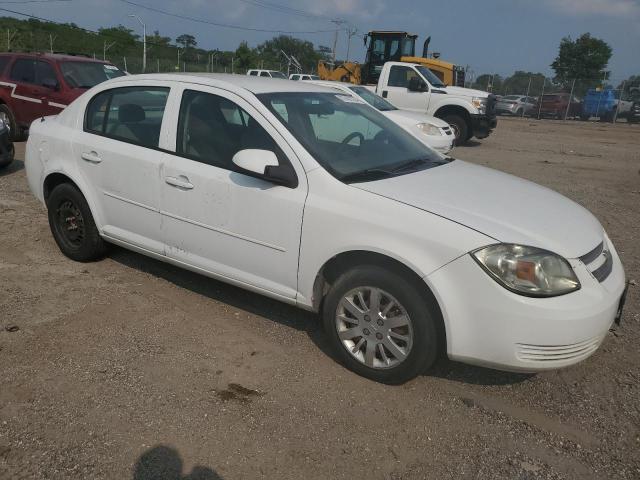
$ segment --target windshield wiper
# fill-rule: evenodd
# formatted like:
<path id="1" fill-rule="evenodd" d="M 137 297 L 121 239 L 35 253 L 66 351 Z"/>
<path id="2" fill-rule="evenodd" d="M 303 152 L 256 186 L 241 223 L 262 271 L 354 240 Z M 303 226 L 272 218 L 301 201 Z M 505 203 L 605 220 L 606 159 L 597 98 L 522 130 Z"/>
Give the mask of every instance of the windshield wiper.
<path id="1" fill-rule="evenodd" d="M 424 165 L 428 165 L 432 163 L 428 160 L 424 159 L 412 159 L 414 160 L 409 160 L 392 169 L 392 173 L 398 173 L 406 171 L 411 170 Z"/>
<path id="2" fill-rule="evenodd" d="M 392 171 L 376 168 L 367 169 L 343 175 L 340 180 L 347 183 L 351 182 L 371 180 L 377 179 L 381 179 L 387 177 L 394 176 L 394 172 Z"/>

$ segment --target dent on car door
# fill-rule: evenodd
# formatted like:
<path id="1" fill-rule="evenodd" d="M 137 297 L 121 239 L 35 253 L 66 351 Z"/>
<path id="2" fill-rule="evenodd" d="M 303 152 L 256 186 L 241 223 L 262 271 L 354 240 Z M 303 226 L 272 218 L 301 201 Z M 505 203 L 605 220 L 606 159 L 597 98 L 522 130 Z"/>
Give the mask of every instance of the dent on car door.
<path id="1" fill-rule="evenodd" d="M 138 86 L 114 88 L 97 94 L 87 104 L 84 128 L 77 131 L 73 144 L 76 160 L 86 181 L 92 188 L 98 210 L 94 215 L 98 220 L 103 234 L 112 239 L 134 245 L 156 253 L 164 253 L 164 245 L 160 236 L 160 190 L 159 181 L 162 156 L 158 149 L 165 108 L 170 88 L 163 86 Z"/>
<path id="2" fill-rule="evenodd" d="M 162 225 L 168 256 L 210 273 L 291 300 L 296 296 L 298 258 L 303 209 L 306 196 L 306 178 L 293 151 L 271 125 L 248 103 L 239 97 L 212 89 L 208 91 L 185 90 L 181 100 L 177 125 L 175 154 L 166 154 L 167 160 L 163 169 Z M 232 161 L 234 154 L 245 149 L 267 150 L 275 153 L 279 162 L 290 162 L 297 172 L 299 185 L 295 188 L 289 188 L 243 173 Z"/>

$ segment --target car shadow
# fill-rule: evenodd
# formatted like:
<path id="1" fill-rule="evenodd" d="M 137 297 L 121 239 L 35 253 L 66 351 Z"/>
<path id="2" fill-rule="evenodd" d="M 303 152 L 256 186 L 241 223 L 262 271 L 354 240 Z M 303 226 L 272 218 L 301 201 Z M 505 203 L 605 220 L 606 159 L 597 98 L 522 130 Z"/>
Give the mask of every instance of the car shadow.
<path id="1" fill-rule="evenodd" d="M 138 459 L 134 468 L 133 480 L 224 480 L 216 471 L 211 468 L 197 465 L 193 467 L 190 473 L 183 475 L 183 461 L 176 449 L 162 445 L 158 445 L 144 452 Z"/>
<path id="2" fill-rule="evenodd" d="M 476 147 L 480 146 L 483 144 L 482 143 L 476 140 L 471 139 L 456 147 L 457 148 Z"/>
<path id="3" fill-rule="evenodd" d="M 515 373 L 507 372 L 469 365 L 442 358 L 425 376 L 440 378 L 460 383 L 475 385 L 492 386 L 499 386 L 519 384 L 527 381 L 535 377 L 535 374 Z"/>
<path id="4" fill-rule="evenodd" d="M 24 169 L 24 162 L 21 160 L 14 159 L 12 163 L 11 163 L 7 166 L 3 168 L 0 168 L 0 177 L 7 176 L 17 172 Z"/>

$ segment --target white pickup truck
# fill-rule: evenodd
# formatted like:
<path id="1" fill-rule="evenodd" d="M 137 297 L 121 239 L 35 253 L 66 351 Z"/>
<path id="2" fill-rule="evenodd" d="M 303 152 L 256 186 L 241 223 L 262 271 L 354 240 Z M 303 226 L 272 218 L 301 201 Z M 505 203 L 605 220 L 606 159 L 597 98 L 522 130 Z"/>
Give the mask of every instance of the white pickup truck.
<path id="1" fill-rule="evenodd" d="M 368 87 L 400 109 L 416 111 L 440 118 L 451 125 L 456 135 L 456 145 L 461 144 L 474 137 L 479 139 L 486 138 L 497 125 L 495 109 L 496 100 L 495 96 L 483 91 L 445 85 L 427 68 L 419 64 L 396 62 L 388 62 L 384 65 L 377 85 Z"/>

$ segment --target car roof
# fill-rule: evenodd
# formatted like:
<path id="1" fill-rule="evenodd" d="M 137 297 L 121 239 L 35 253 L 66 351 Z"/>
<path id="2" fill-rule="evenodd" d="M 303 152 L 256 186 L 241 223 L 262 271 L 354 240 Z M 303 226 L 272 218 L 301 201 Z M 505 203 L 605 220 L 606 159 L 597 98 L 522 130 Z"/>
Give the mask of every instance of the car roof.
<path id="1" fill-rule="evenodd" d="M 347 82 L 342 82 L 326 80 L 310 80 L 305 83 L 307 83 L 314 84 L 320 86 L 325 86 L 330 88 L 343 87 L 350 87 L 355 85 Z"/>
<path id="2" fill-rule="evenodd" d="M 117 77 L 101 84 L 115 85 L 121 82 L 126 82 L 151 80 L 160 81 L 171 81 L 223 88 L 233 91 L 239 89 L 246 90 L 255 94 L 283 92 L 331 92 L 329 88 L 305 82 L 296 82 L 286 79 L 282 79 L 234 74 L 202 73 L 160 73 L 156 74 L 146 74 Z"/>
<path id="3" fill-rule="evenodd" d="M 0 56 L 11 56 L 30 57 L 34 57 L 52 60 L 57 61 L 74 61 L 81 62 L 102 63 L 106 63 L 111 64 L 111 62 L 105 60 L 95 59 L 90 57 L 86 57 L 81 55 L 76 55 L 56 53 L 44 53 L 22 52 L 2 52 Z"/>

